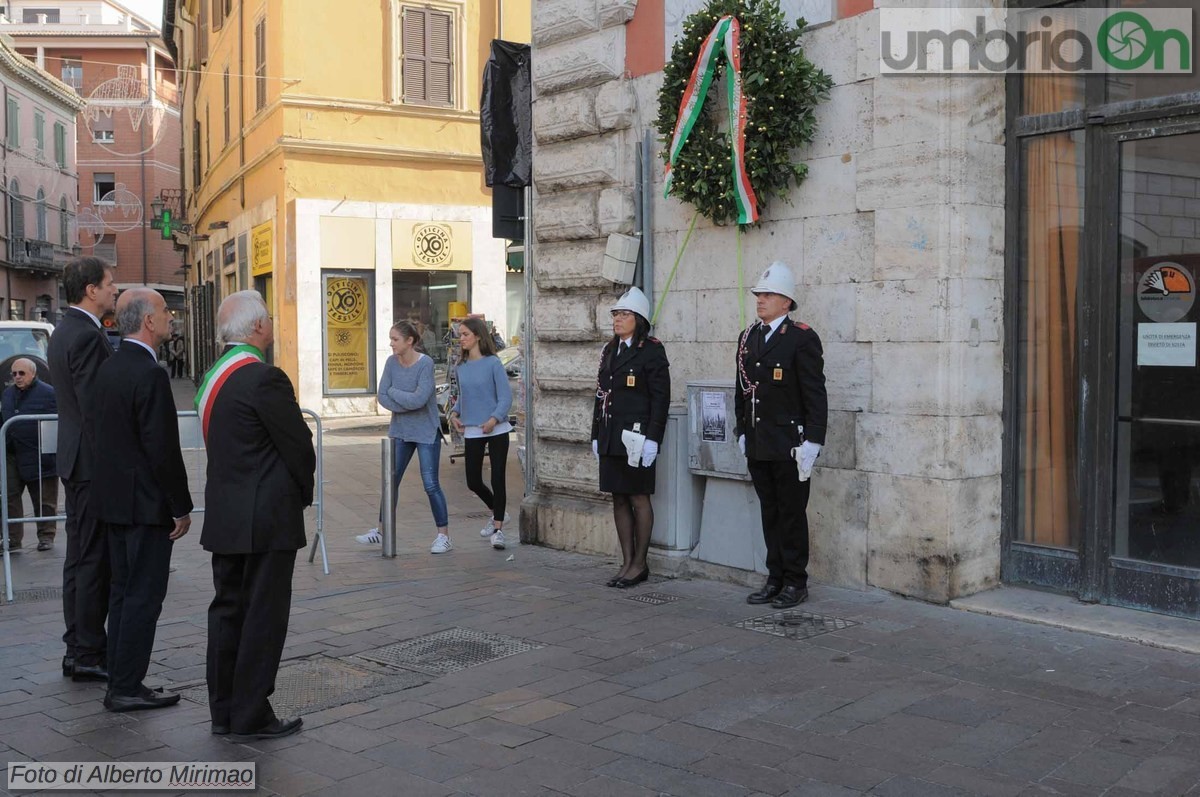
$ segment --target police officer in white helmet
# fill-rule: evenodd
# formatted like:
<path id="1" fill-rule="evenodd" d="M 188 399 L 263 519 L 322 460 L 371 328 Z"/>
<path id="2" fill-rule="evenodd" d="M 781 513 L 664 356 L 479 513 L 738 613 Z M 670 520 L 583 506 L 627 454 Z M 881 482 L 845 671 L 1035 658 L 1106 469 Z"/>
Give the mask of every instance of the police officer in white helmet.
<path id="1" fill-rule="evenodd" d="M 609 587 L 628 588 L 644 582 L 650 576 L 646 560 L 653 523 L 651 499 L 655 489 L 655 460 L 665 432 L 670 400 L 669 362 L 662 343 L 649 335 L 651 314 L 649 300 L 641 290 L 632 286 L 611 308 L 613 336 L 605 346 L 600 358 L 592 427 L 592 450 L 598 461 L 600 491 L 612 493 L 614 519 L 622 555 L 622 567 L 608 583 Z"/>
<path id="2" fill-rule="evenodd" d="M 768 576 L 763 588 L 747 596 L 747 602 L 781 608 L 793 607 L 807 598 L 808 528 L 806 512 L 810 489 L 809 474 L 825 441 L 827 406 L 821 339 L 813 329 L 789 318 L 787 314 L 796 308 L 796 282 L 789 267 L 778 261 L 771 263 L 751 290 L 756 296 L 757 321 L 741 333 L 738 340 L 735 391 L 736 433 L 760 502 Z"/>

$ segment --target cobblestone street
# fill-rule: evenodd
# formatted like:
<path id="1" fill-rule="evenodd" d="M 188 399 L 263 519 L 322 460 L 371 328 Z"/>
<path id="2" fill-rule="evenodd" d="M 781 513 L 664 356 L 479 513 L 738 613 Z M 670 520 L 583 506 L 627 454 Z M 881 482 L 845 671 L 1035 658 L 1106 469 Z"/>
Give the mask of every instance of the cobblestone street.
<path id="1" fill-rule="evenodd" d="M 463 483 L 461 462 L 443 465 L 455 551 L 431 557 L 429 509 L 416 478 L 402 485 L 397 559 L 389 561 L 351 537 L 375 524 L 380 449 L 371 429 L 326 433 L 326 520 L 331 576 L 316 563 L 298 562 L 290 634 L 276 697 L 282 714 L 292 705 L 305 714 L 304 732 L 282 740 L 240 745 L 211 736 L 203 686 L 207 606 L 213 591 L 197 528 L 175 547 L 175 571 L 163 611 L 149 683 L 185 691 L 178 708 L 118 715 L 101 708 L 102 687 L 61 678 L 61 607 L 57 599 L 23 599 L 0 610 L 0 660 L 7 675 L 0 693 L 0 743 L 5 761 L 256 761 L 261 794 L 388 795 L 850 795 L 1200 794 L 1200 659 L 1192 655 L 910 601 L 882 593 L 815 587 L 804 609 L 828 619 L 815 636 L 795 640 L 736 625 L 770 612 L 744 604 L 744 587 L 699 580 L 659 580 L 628 592 L 605 588 L 613 561 L 516 544 L 496 552 L 477 533 L 487 516 Z M 54 551 L 13 556 L 17 592 L 60 586 L 62 535 Z M 397 648 L 394 644 L 441 632 L 441 637 Z M 783 626 L 776 633 L 806 633 L 805 626 Z"/>

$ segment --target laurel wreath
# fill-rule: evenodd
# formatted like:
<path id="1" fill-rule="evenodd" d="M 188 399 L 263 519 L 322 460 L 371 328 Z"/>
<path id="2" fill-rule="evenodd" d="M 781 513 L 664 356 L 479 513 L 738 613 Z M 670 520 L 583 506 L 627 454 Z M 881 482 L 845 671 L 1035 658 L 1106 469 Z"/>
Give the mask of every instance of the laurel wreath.
<path id="1" fill-rule="evenodd" d="M 816 129 L 815 108 L 828 97 L 832 82 L 829 76 L 807 59 L 799 42 L 806 25 L 802 18 L 794 28 L 787 22 L 777 0 L 711 0 L 704 9 L 687 18 L 664 71 L 656 128 L 662 138 L 664 162 L 677 121 L 681 100 L 705 37 L 723 15 L 734 15 L 740 20 L 743 89 L 748 105 L 748 122 L 745 135 L 746 169 L 761 212 L 773 196 L 787 201 L 790 190 L 807 177 L 807 165 L 793 160 L 793 150 L 812 141 Z M 722 91 L 710 90 L 702 114 L 675 165 L 670 194 L 694 206 L 699 213 L 720 226 L 738 218 L 727 125 L 728 111 Z"/>

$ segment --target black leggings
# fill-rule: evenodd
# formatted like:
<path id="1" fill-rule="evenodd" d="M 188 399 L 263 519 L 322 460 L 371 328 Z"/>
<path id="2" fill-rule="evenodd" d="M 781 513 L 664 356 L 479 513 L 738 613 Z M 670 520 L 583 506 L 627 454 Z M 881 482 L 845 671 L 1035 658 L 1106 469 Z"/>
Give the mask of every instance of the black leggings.
<path id="1" fill-rule="evenodd" d="M 506 463 L 509 446 L 509 433 L 489 437 L 477 438 L 469 438 L 464 441 L 467 485 L 493 512 L 494 520 L 503 521 L 506 507 Z M 483 483 L 482 470 L 485 446 L 490 457 L 491 475 L 491 490 Z"/>

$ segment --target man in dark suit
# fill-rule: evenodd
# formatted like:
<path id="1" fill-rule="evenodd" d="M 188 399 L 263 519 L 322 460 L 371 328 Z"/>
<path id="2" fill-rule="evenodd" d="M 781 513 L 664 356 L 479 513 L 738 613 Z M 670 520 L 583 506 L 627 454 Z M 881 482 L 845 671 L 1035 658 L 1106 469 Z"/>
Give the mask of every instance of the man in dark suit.
<path id="1" fill-rule="evenodd" d="M 23 517 L 22 494 L 28 492 L 36 516 L 49 517 L 56 516 L 58 495 L 55 454 L 40 454 L 38 423 L 28 422 L 10 427 L 7 454 L 7 493 L 10 519 Z M 12 363 L 13 384 L 0 395 L 0 418 L 3 422 L 20 415 L 56 414 L 57 410 L 54 387 L 37 378 L 37 366 L 31 359 L 19 358 Z M 37 551 L 47 551 L 53 547 L 56 521 L 50 520 L 37 522 Z M 23 545 L 24 524 L 15 524 L 10 529 L 10 550 L 20 550 Z"/>
<path id="2" fill-rule="evenodd" d="M 101 366 L 94 389 L 97 417 L 104 420 L 97 425 L 91 501 L 109 544 L 112 584 L 109 612 L 108 664 L 110 685 L 103 704 L 111 711 L 120 712 L 166 707 L 179 702 L 179 695 L 154 692 L 143 684 L 150 662 L 157 623 L 166 593 L 173 543 L 190 529 L 192 504 L 180 444 L 177 417 L 168 374 L 159 364 L 155 349 L 170 336 L 171 314 L 162 295 L 146 287 L 124 291 L 117 303 L 116 322 L 124 340 L 116 353 Z"/>
<path id="3" fill-rule="evenodd" d="M 735 430 L 759 499 L 766 554 L 768 577 L 763 587 L 747 597 L 748 604 L 770 604 L 777 609 L 790 608 L 807 599 L 807 566 L 809 554 L 809 533 L 806 512 L 810 489 L 809 474 L 825 441 L 827 410 L 822 346 L 818 334 L 805 324 L 792 322 L 786 313 L 796 309 L 794 276 L 787 266 L 777 261 L 768 267 L 753 290 L 759 320 L 739 335 L 736 368 L 735 404 L 736 418 Z"/>
<path id="4" fill-rule="evenodd" d="M 272 321 L 261 296 L 250 290 L 227 296 L 217 312 L 218 335 L 227 347 L 204 377 L 196 403 L 206 441 L 208 460 L 204 525 L 200 544 L 212 554 L 215 595 L 209 609 L 207 677 L 213 734 L 233 733 L 236 740 L 276 738 L 298 732 L 303 720 L 277 718 L 270 704 L 289 621 L 292 578 L 297 550 L 306 547 L 302 510 L 313 502 L 315 457 L 311 433 L 297 404 L 292 385 L 283 371 L 264 363 L 264 353 L 273 341 Z"/>
<path id="5" fill-rule="evenodd" d="M 117 296 L 112 267 L 95 257 L 81 257 L 66 264 L 63 274 L 63 289 L 70 306 L 50 337 L 48 359 L 58 404 L 57 465 L 65 490 L 67 546 L 64 563 L 63 596 L 66 653 L 62 663 L 63 674 L 77 680 L 107 681 L 105 620 L 108 607 L 110 571 L 107 541 L 99 529 L 89 503 L 93 461 L 95 422 L 93 387 L 100 366 L 113 352 L 101 327 L 99 318 L 114 309 Z"/>

